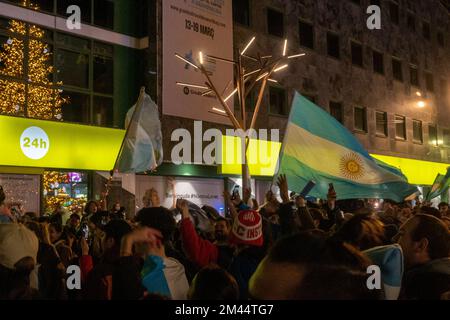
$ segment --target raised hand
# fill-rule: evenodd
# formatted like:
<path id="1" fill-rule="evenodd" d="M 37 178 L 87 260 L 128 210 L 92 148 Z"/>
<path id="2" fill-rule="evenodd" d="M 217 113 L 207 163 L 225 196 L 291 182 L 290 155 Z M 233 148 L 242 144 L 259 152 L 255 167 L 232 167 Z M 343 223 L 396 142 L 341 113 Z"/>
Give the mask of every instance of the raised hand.
<path id="1" fill-rule="evenodd" d="M 277 180 L 277 184 L 280 190 L 280 195 L 284 203 L 286 203 L 290 201 L 289 197 L 289 193 L 287 179 L 285 175 L 283 174 L 279 176 Z"/>

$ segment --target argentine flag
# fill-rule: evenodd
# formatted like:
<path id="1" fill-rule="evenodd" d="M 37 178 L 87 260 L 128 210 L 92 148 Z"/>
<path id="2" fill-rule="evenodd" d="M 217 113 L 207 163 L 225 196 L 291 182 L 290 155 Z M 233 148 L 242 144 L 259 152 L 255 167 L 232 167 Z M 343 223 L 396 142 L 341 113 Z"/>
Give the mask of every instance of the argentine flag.
<path id="1" fill-rule="evenodd" d="M 142 88 L 138 101 L 128 112 L 126 116 L 125 127 L 127 128 L 127 132 L 117 159 L 114 169 L 121 173 L 140 173 L 152 171 L 158 167 L 163 162 L 163 155 L 161 125 L 159 117 L 158 107 L 148 94 L 145 93 L 145 88 Z"/>
<path id="2" fill-rule="evenodd" d="M 279 174 L 286 174 L 290 190 L 300 192 L 310 180 L 316 181 L 316 185 L 309 195 L 315 197 L 325 199 L 329 188 L 329 183 L 333 183 L 338 199 L 349 199 L 374 198 L 389 199 L 400 202 L 418 192 L 417 188 L 409 184 L 400 171 L 383 164 L 371 157 L 354 136 L 334 118 L 322 109 L 296 92 L 291 111 L 281 152 Z"/>

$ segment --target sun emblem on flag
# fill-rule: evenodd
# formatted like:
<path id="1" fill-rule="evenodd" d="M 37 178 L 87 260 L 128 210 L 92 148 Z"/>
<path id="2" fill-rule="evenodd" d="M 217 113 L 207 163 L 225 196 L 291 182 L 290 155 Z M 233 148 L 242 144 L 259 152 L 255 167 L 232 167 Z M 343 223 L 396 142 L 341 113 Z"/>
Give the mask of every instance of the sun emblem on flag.
<path id="1" fill-rule="evenodd" d="M 341 159 L 340 162 L 340 170 L 342 175 L 349 179 L 356 180 L 360 178 L 364 175 L 364 169 L 363 162 L 361 158 L 358 154 L 352 152 L 352 153 L 345 154 Z"/>

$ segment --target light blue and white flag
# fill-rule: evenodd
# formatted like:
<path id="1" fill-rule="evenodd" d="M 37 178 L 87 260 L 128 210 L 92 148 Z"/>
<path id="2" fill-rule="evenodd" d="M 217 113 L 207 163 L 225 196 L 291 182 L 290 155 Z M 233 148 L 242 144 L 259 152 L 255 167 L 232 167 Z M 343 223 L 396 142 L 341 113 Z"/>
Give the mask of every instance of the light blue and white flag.
<path id="1" fill-rule="evenodd" d="M 118 160 L 114 169 L 121 173 L 140 173 L 152 171 L 162 163 L 163 159 L 163 151 L 162 142 L 161 123 L 159 117 L 158 107 L 148 94 L 141 90 L 141 94 L 136 105 L 129 110 L 126 116 L 126 128 L 128 128 L 122 148 L 119 154 Z"/>
<path id="2" fill-rule="evenodd" d="M 373 263 L 379 267 L 381 272 L 381 281 L 383 286 L 384 298 L 386 300 L 397 300 L 400 294 L 402 281 L 404 270 L 404 261 L 403 252 L 399 244 L 394 244 L 392 245 L 382 246 L 369 249 L 363 252 L 365 254 L 371 259 Z"/>
<path id="3" fill-rule="evenodd" d="M 374 198 L 389 199 L 400 202 L 418 192 L 417 188 L 409 184 L 400 171 L 382 164 L 371 157 L 358 141 L 344 126 L 322 109 L 296 92 L 293 102 L 280 157 L 279 174 L 286 174 L 289 185 L 289 190 L 300 192 L 310 180 L 316 181 L 316 186 L 309 195 L 315 197 L 325 199 L 328 192 L 329 183 L 333 183 L 338 199 L 349 199 Z"/>

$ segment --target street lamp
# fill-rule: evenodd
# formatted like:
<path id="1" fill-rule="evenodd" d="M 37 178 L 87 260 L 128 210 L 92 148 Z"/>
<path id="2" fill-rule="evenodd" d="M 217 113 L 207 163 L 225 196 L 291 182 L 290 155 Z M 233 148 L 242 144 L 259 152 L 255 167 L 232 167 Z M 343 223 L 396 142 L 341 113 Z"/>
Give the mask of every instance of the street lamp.
<path id="1" fill-rule="evenodd" d="M 201 51 L 199 53 L 199 63 L 187 60 L 176 52 L 175 57 L 201 71 L 206 80 L 205 84 L 189 84 L 178 82 L 176 83 L 181 86 L 189 86 L 205 90 L 202 94 L 203 96 L 211 94 L 215 95 L 221 107 L 214 106 L 209 112 L 228 117 L 236 130 L 240 129 L 247 133 L 255 129 L 257 116 L 258 116 L 264 92 L 268 82 L 278 82 L 270 77 L 287 68 L 290 60 L 306 56 L 305 52 L 292 55 L 287 55 L 288 47 L 288 39 L 284 40 L 282 49 L 279 56 L 275 57 L 272 55 L 261 55 L 259 52 L 255 57 L 247 54 L 257 37 L 252 37 L 243 50 L 238 50 L 236 55 L 237 59 L 230 59 L 209 55 Z M 203 63 L 205 58 L 213 59 L 219 62 L 232 64 L 234 68 L 234 76 L 229 83 L 235 83 L 236 87 L 229 93 L 228 86 L 220 94 L 218 89 L 211 79 Z M 246 99 L 251 92 L 261 80 L 261 85 L 258 96 L 254 106 L 250 126 L 247 125 Z M 250 179 L 247 162 L 247 153 L 249 142 L 248 136 L 245 137 L 245 145 L 244 160 L 242 165 L 243 189 L 248 188 Z M 240 115 L 235 115 L 231 108 L 226 103 L 237 93 L 241 112 Z M 249 62 L 250 61 L 257 65 L 256 68 L 246 67 L 242 64 L 244 59 Z"/>

